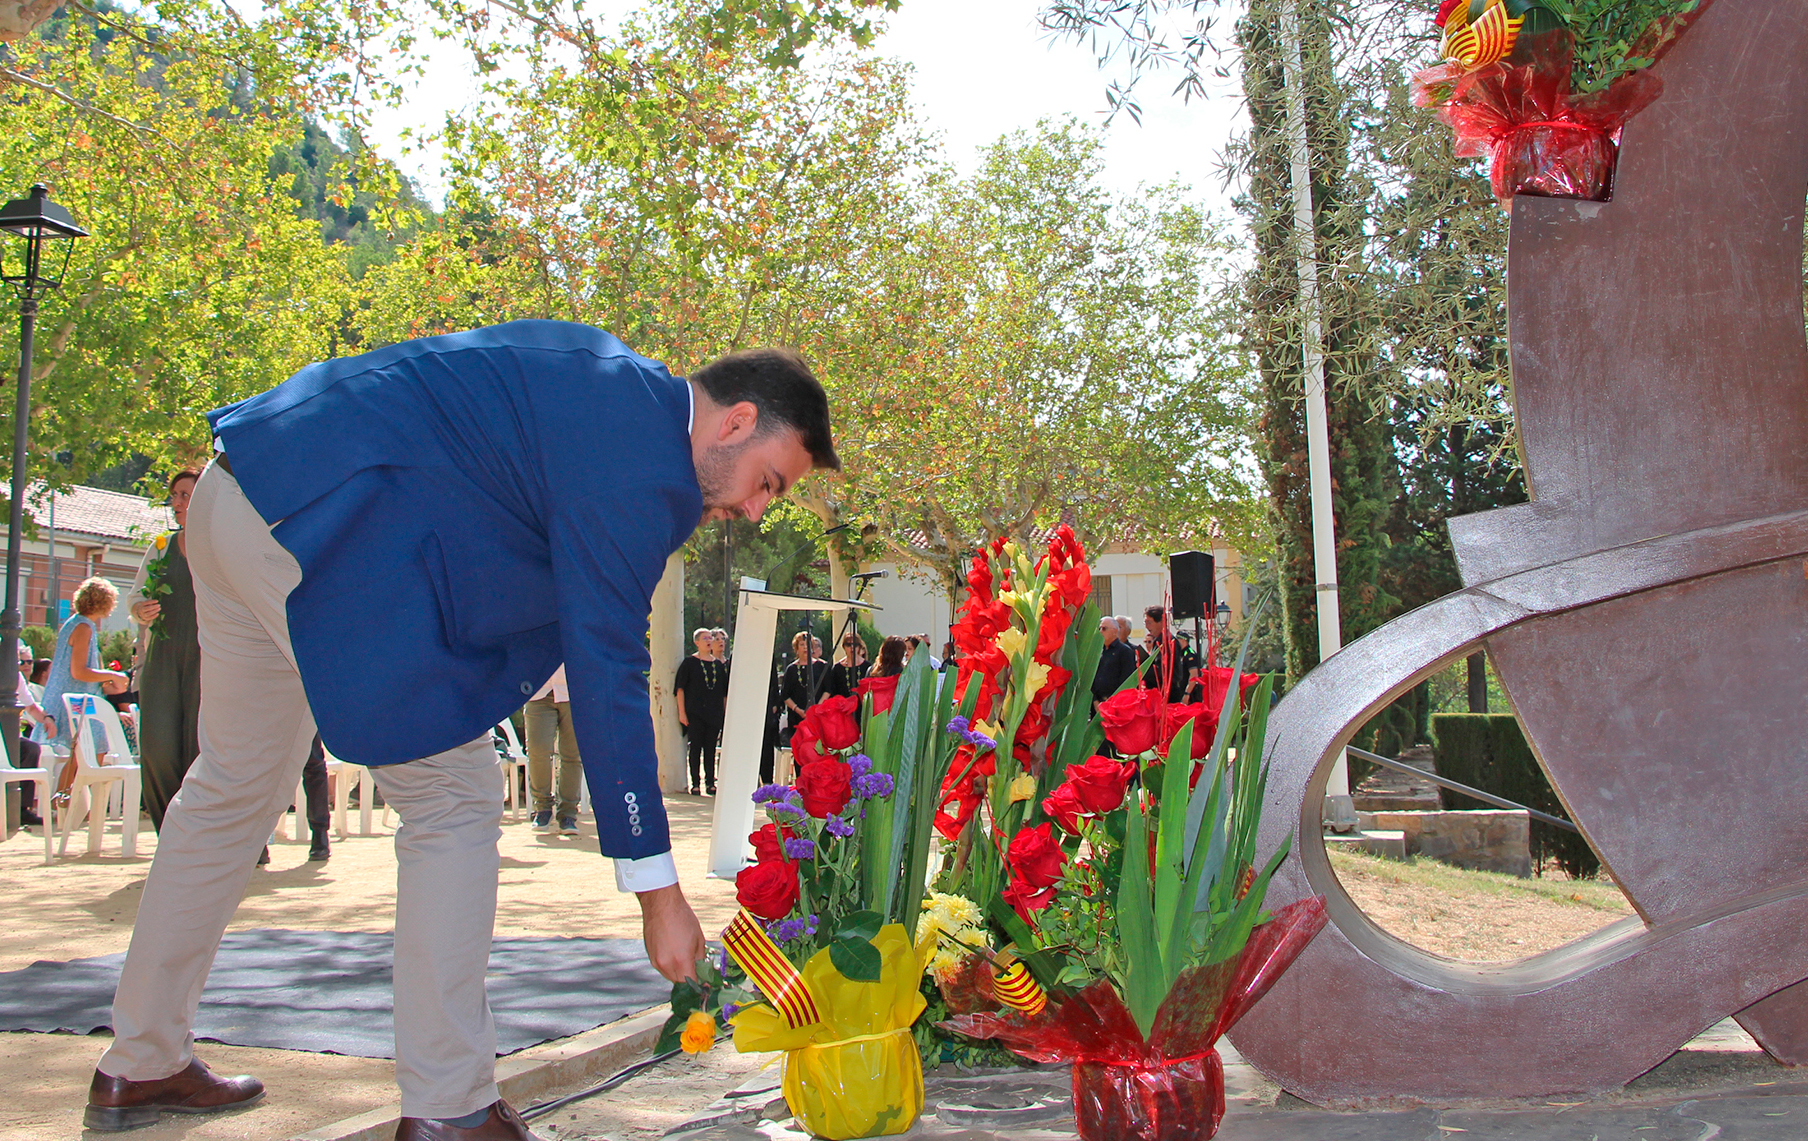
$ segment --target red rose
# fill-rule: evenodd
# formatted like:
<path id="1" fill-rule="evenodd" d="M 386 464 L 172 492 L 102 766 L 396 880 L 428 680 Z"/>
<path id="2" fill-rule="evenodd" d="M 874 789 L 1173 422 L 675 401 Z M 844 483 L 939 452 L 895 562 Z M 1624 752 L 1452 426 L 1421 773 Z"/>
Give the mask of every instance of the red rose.
<path id="1" fill-rule="evenodd" d="M 810 816 L 820 819 L 840 813 L 851 797 L 851 770 L 848 764 L 839 758 L 831 757 L 802 766 L 793 785 L 801 796 L 804 809 Z"/>
<path id="2" fill-rule="evenodd" d="M 1114 760 L 1101 756 L 1093 756 L 1082 764 L 1069 766 L 1066 770 L 1064 784 L 1056 791 L 1070 790 L 1083 815 L 1100 815 L 1110 812 L 1122 806 L 1127 785 L 1136 768 L 1134 764 Z"/>
<path id="3" fill-rule="evenodd" d="M 1066 831 L 1076 836 L 1079 832 L 1078 817 L 1086 812 L 1070 783 L 1064 784 L 1054 790 L 1042 803 L 1042 810 Z"/>
<path id="4" fill-rule="evenodd" d="M 1217 717 L 1203 702 L 1184 705 L 1169 705 L 1165 712 L 1162 747 L 1165 752 L 1180 729 L 1190 721 L 1194 726 L 1190 747 L 1190 759 L 1197 760 L 1203 758 L 1208 752 L 1216 731 Z"/>
<path id="5" fill-rule="evenodd" d="M 1020 830 L 1011 840 L 1005 856 L 1015 878 L 1024 881 L 1033 888 L 1051 887 L 1061 879 L 1065 854 L 1052 837 L 1050 823 L 1044 823 Z"/>
<path id="6" fill-rule="evenodd" d="M 1054 888 L 1050 887 L 1038 889 L 1021 880 L 1013 879 L 1002 893 L 1002 897 L 1018 914 L 1027 923 L 1033 923 L 1032 915 L 1047 908 L 1053 900 Z"/>
<path id="7" fill-rule="evenodd" d="M 890 710 L 894 702 L 896 690 L 902 675 L 895 675 L 888 677 L 869 677 L 862 680 L 856 688 L 855 696 L 856 700 L 869 694 L 873 697 L 873 713 L 882 713 Z"/>
<path id="8" fill-rule="evenodd" d="M 1214 667 L 1203 671 L 1204 702 L 1216 715 L 1224 705 L 1233 670 L 1223 667 Z M 1239 682 L 1239 695 L 1242 702 L 1246 704 L 1250 693 L 1261 680 L 1261 674 L 1246 673 L 1241 675 Z"/>
<path id="9" fill-rule="evenodd" d="M 737 901 L 751 914 L 769 921 L 782 919 L 790 913 L 799 899 L 799 877 L 796 864 L 787 860 L 780 859 L 760 862 L 741 870 L 736 877 Z"/>
<path id="10" fill-rule="evenodd" d="M 828 755 L 822 751 L 821 743 L 815 728 L 807 718 L 793 730 L 790 746 L 795 767 L 799 769 L 808 764 L 828 759 Z"/>
<path id="11" fill-rule="evenodd" d="M 784 839 L 791 838 L 792 833 L 787 827 L 782 834 L 775 823 L 768 823 L 749 836 L 749 840 L 753 847 L 758 861 L 765 862 L 785 859 L 782 846 Z"/>
<path id="12" fill-rule="evenodd" d="M 828 750 L 844 749 L 856 744 L 860 738 L 860 728 L 857 718 L 860 703 L 855 696 L 828 697 L 809 708 L 803 721 L 803 725 L 813 725 L 815 735 Z"/>
<path id="13" fill-rule="evenodd" d="M 1158 740 L 1158 714 L 1162 704 L 1158 691 L 1134 688 L 1120 692 L 1100 703 L 1098 711 L 1106 736 L 1117 750 L 1127 756 L 1136 756 L 1154 749 Z"/>

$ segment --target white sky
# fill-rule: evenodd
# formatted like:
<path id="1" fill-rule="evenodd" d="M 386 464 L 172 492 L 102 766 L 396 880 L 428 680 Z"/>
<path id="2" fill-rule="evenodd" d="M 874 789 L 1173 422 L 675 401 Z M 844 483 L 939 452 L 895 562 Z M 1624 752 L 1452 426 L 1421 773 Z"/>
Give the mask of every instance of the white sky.
<path id="1" fill-rule="evenodd" d="M 904 0 L 875 49 L 914 66 L 913 94 L 925 122 L 943 136 L 945 157 L 963 171 L 971 171 L 978 149 L 1015 129 L 1033 127 L 1039 118 L 1071 114 L 1084 122 L 1104 122 L 1106 80 L 1087 46 L 1049 39 L 1037 26 L 1038 0 Z M 1223 144 L 1245 124 L 1235 82 L 1221 85 L 1208 100 L 1185 104 L 1169 94 L 1174 78 L 1158 72 L 1145 77 L 1136 90 L 1143 114 L 1140 126 L 1127 115 L 1118 116 L 1107 133 L 1106 183 L 1118 192 L 1179 178 L 1193 188 L 1194 199 L 1218 213 L 1228 213 L 1230 196 L 1217 169 Z M 447 111 L 475 101 L 475 79 L 461 64 L 435 62 L 402 109 L 377 115 L 371 140 L 380 152 L 397 161 L 438 202 L 442 189 L 436 152 L 403 153 L 398 132 L 412 125 L 418 133 L 438 127 Z"/>

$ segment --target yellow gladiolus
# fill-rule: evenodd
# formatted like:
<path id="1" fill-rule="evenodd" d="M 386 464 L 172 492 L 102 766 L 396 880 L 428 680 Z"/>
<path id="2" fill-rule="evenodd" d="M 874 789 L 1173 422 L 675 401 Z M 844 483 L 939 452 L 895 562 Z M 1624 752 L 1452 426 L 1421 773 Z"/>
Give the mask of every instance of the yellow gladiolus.
<path id="1" fill-rule="evenodd" d="M 1036 778 L 1028 773 L 1021 773 L 1012 780 L 1009 791 L 1011 801 L 1015 802 L 1029 800 L 1034 796 L 1037 785 Z"/>
<path id="2" fill-rule="evenodd" d="M 1047 664 L 1039 661 L 1031 663 L 1027 672 L 1026 692 L 1032 696 L 1038 693 L 1047 682 L 1051 667 Z"/>
<path id="3" fill-rule="evenodd" d="M 710 1049 L 714 1044 L 716 1036 L 716 1023 L 714 1019 L 701 1011 L 694 1011 L 689 1015 L 680 1039 L 681 1048 L 686 1052 L 692 1054 L 700 1054 Z"/>
<path id="4" fill-rule="evenodd" d="M 1022 650 L 1026 643 L 1026 635 L 1023 630 L 1014 626 L 1005 630 L 998 635 L 996 642 L 1000 650 L 1010 657 L 1016 657 Z"/>

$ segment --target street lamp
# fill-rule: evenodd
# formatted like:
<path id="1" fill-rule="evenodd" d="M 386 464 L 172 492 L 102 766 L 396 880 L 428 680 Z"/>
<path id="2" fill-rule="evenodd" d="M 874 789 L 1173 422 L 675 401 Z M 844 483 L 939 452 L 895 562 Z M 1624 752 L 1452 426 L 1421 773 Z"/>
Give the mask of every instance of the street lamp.
<path id="1" fill-rule="evenodd" d="M 1232 611 L 1227 602 L 1220 600 L 1214 611 L 1214 621 L 1221 636 L 1227 633 L 1231 623 Z"/>
<path id="2" fill-rule="evenodd" d="M 25 239 L 22 271 L 14 274 L 10 258 L 0 262 L 0 280 L 13 287 L 20 300 L 21 330 L 20 356 L 14 420 L 13 462 L 9 511 L 4 612 L 0 612 L 0 666 L 16 667 L 18 646 L 23 625 L 19 594 L 23 503 L 25 495 L 33 339 L 38 302 L 51 289 L 59 288 L 76 239 L 88 236 L 66 209 L 49 201 L 45 185 L 32 185 L 28 197 L 7 202 L 0 210 L 0 230 Z M 6 754 L 13 765 L 18 766 L 20 711 L 15 684 L 0 685 L 0 734 L 4 734 Z M 48 251 L 55 266 L 54 276 L 45 273 L 45 255 Z M 55 260 L 56 245 L 63 246 L 60 262 Z"/>

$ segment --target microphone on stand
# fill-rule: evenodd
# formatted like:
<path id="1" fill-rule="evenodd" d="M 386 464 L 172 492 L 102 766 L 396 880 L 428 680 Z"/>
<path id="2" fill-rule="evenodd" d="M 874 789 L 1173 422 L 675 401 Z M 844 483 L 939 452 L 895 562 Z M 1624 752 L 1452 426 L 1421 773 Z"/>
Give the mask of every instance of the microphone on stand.
<path id="1" fill-rule="evenodd" d="M 852 525 L 845 523 L 827 529 L 819 536 L 798 547 L 770 566 L 761 579 L 751 580 L 744 578 L 743 586 L 752 589 L 765 590 L 774 573 L 783 568 L 799 555 L 814 548 L 821 538 L 849 529 Z M 759 584 L 751 587 L 750 582 Z"/>

